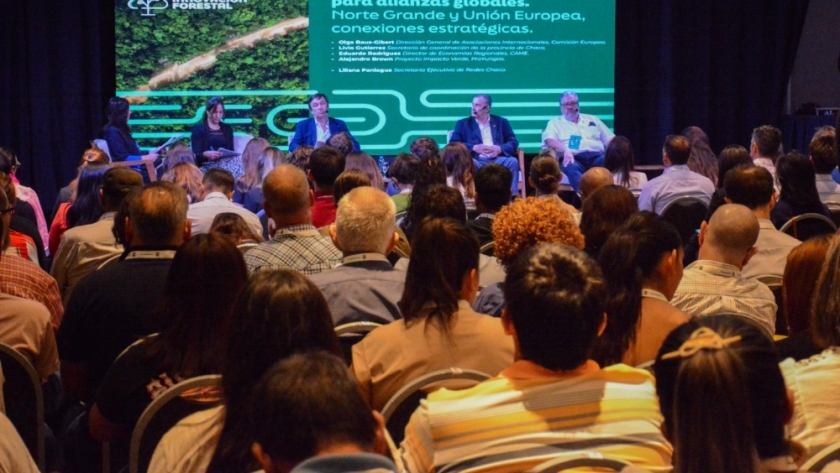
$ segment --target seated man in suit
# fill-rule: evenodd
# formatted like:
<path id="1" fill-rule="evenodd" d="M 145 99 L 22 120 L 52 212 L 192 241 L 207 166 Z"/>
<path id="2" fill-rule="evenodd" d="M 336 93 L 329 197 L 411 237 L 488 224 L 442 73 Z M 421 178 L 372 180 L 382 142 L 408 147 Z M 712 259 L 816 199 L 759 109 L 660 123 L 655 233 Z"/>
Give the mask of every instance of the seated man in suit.
<path id="1" fill-rule="evenodd" d="M 296 126 L 294 138 L 289 144 L 289 152 L 294 152 L 300 145 L 307 145 L 316 148 L 323 146 L 332 135 L 342 132 L 347 132 L 353 142 L 353 151 L 357 152 L 361 150 L 359 144 L 350 134 L 345 122 L 328 116 L 329 104 L 327 97 L 323 94 L 318 93 L 311 96 L 308 102 L 312 117 L 305 120 L 300 121 Z"/>
<path id="2" fill-rule="evenodd" d="M 513 175 L 512 188 L 513 194 L 517 192 L 519 181 L 519 166 L 518 159 L 514 157 L 518 146 L 518 141 L 508 121 L 504 118 L 494 115 L 490 115 L 492 100 L 488 94 L 478 94 L 473 98 L 471 116 L 458 121 L 448 143 L 461 142 L 472 152 L 475 168 L 479 169 L 486 164 L 491 163 L 499 164 L 510 170 Z"/>

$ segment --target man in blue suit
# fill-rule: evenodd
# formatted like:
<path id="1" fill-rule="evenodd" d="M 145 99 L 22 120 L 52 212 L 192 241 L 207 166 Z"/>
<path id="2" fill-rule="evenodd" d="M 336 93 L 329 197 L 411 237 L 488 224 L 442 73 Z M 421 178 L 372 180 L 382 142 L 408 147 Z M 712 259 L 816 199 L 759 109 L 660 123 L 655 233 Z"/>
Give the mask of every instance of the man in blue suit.
<path id="1" fill-rule="evenodd" d="M 323 94 L 318 93 L 311 96 L 308 101 L 309 107 L 312 117 L 302 121 L 297 124 L 294 137 L 289 146 L 290 153 L 302 145 L 307 145 L 317 148 L 324 145 L 329 137 L 340 132 L 347 132 L 350 136 L 353 142 L 353 151 L 358 152 L 360 148 L 359 144 L 349 131 L 345 122 L 328 116 L 329 106 L 327 97 Z"/>
<path id="2" fill-rule="evenodd" d="M 476 170 L 489 163 L 499 164 L 510 170 L 513 175 L 512 191 L 515 195 L 518 191 L 519 177 L 519 162 L 515 155 L 518 144 L 516 137 L 508 121 L 504 118 L 494 115 L 490 115 L 492 100 L 488 94 L 477 94 L 472 101 L 472 112 L 471 116 L 458 121 L 448 143 L 460 142 L 465 145 L 472 153 Z"/>

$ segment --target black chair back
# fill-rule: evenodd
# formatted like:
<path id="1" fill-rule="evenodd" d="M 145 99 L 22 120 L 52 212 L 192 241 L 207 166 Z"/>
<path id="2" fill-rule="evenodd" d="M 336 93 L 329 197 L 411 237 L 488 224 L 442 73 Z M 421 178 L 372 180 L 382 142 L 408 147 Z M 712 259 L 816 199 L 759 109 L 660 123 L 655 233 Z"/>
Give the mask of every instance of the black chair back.
<path id="1" fill-rule="evenodd" d="M 675 200 L 667 205 L 660 215 L 662 219 L 672 224 L 677 230 L 683 242 L 688 242 L 692 235 L 694 235 L 705 218 L 708 207 L 706 203 L 699 199 L 692 197 L 683 197 Z"/>
<path id="2" fill-rule="evenodd" d="M 132 433 L 130 448 L 129 467 L 129 473 L 144 473 L 148 471 L 149 464 L 154 451 L 164 434 L 182 419 L 194 413 L 214 407 L 221 403 L 220 387 L 221 375 L 206 375 L 188 379 L 176 384 L 153 401 L 142 414 Z"/>
<path id="3" fill-rule="evenodd" d="M 783 225 L 779 230 L 801 241 L 805 241 L 815 236 L 826 234 L 833 234 L 837 232 L 837 227 L 832 220 L 822 214 L 812 213 L 807 213 L 794 217 Z"/>

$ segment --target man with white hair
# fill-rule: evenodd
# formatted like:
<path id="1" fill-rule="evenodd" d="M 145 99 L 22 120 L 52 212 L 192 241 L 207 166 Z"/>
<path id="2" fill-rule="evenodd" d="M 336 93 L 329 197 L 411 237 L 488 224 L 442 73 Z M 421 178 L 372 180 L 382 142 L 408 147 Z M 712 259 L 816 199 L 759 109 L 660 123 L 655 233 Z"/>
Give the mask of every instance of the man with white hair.
<path id="1" fill-rule="evenodd" d="M 579 181 L 583 173 L 592 167 L 603 166 L 605 149 L 616 135 L 596 116 L 580 113 L 580 103 L 577 93 L 573 91 L 564 91 L 560 97 L 560 103 L 561 115 L 549 121 L 542 135 L 544 146 L 555 150 L 557 158 L 560 162 L 563 173 L 568 177 L 570 185 L 577 191 L 579 187 Z"/>
<path id="2" fill-rule="evenodd" d="M 336 221 L 330 228 L 330 234 L 335 245 L 343 254 L 340 266 L 309 276 L 312 281 L 322 292 L 330 308 L 335 325 L 360 321 L 388 323 L 401 317 L 397 303 L 402 295 L 406 272 L 394 268 L 386 258 L 397 243 L 399 238 L 395 231 L 395 204 L 387 194 L 371 187 L 359 187 L 346 194 L 338 204 Z"/>

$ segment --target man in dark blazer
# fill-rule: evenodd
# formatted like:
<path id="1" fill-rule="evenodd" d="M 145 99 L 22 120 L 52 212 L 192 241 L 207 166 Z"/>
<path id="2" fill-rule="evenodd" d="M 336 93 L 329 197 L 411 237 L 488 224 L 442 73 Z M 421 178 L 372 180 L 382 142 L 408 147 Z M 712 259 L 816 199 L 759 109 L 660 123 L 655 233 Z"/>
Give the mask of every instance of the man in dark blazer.
<path id="1" fill-rule="evenodd" d="M 353 142 L 353 151 L 357 152 L 361 150 L 359 144 L 349 131 L 345 122 L 339 119 L 328 117 L 329 105 L 327 97 L 323 94 L 318 93 L 311 96 L 308 102 L 312 117 L 297 123 L 294 137 L 289 144 L 289 151 L 292 152 L 302 145 L 308 145 L 317 148 L 325 144 L 327 139 L 332 135 L 341 132 L 347 132 L 350 136 Z"/>
<path id="2" fill-rule="evenodd" d="M 490 115 L 492 100 L 488 94 L 477 94 L 472 101 L 472 111 L 471 116 L 458 121 L 448 143 L 461 142 L 473 153 L 473 160 L 477 170 L 486 164 L 491 163 L 499 164 L 510 170 L 513 175 L 512 192 L 516 194 L 519 182 L 519 162 L 515 156 L 518 144 L 516 137 L 507 119 L 494 115 Z"/>

